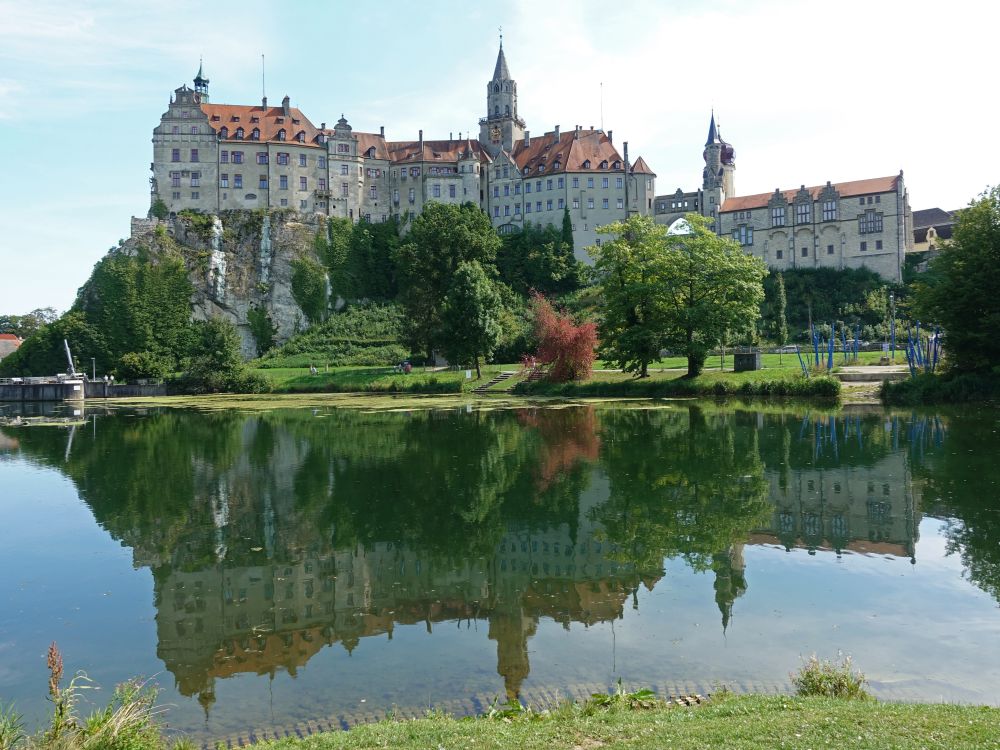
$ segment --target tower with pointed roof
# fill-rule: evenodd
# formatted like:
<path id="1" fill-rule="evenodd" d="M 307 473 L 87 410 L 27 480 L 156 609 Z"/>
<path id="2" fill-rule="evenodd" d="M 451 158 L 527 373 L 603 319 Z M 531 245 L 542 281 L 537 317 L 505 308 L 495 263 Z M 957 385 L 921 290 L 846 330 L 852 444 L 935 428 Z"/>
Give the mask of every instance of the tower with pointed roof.
<path id="1" fill-rule="evenodd" d="M 703 154 L 705 165 L 703 172 L 703 183 L 704 199 L 702 205 L 703 214 L 709 216 L 715 215 L 727 197 L 734 197 L 735 193 L 734 185 L 735 153 L 731 145 L 722 140 L 713 112 L 711 116 L 708 135 Z"/>
<path id="2" fill-rule="evenodd" d="M 209 94 L 208 89 L 209 79 L 204 76 L 203 71 L 203 64 L 200 60 L 198 71 L 193 81 L 195 91 L 199 96 L 200 103 L 209 103 Z"/>
<path id="3" fill-rule="evenodd" d="M 480 141 L 486 148 L 493 157 L 502 150 L 511 151 L 517 141 L 523 139 L 525 123 L 518 115 L 517 106 L 517 87 L 509 72 L 501 37 L 500 46 L 493 76 L 487 85 L 487 115 L 480 119 Z"/>

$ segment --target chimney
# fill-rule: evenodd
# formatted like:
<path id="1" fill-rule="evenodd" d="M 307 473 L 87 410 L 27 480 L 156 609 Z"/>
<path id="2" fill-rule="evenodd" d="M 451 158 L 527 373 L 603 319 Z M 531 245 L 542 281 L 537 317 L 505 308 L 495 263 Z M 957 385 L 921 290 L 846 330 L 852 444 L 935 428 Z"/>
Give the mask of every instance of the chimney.
<path id="1" fill-rule="evenodd" d="M 454 136 L 453 131 L 450 131 L 449 134 L 449 141 L 453 141 L 454 139 L 453 134 Z"/>
<path id="2" fill-rule="evenodd" d="M 282 98 L 282 107 L 283 113 L 285 117 L 290 117 L 290 99 L 287 95 Z"/>
<path id="3" fill-rule="evenodd" d="M 320 126 L 320 130 L 325 130 L 326 128 L 326 124 L 325 122 L 321 122 Z"/>
<path id="4" fill-rule="evenodd" d="M 423 159 L 423 131 L 421 128 L 419 131 L 419 140 L 420 158 Z"/>
<path id="5" fill-rule="evenodd" d="M 262 109 L 266 110 L 268 105 L 267 104 L 267 97 L 263 95 L 262 99 L 262 103 L 261 105 Z"/>
<path id="6" fill-rule="evenodd" d="M 613 142 L 613 130 L 608 130 L 607 135 L 609 142 Z"/>
<path id="7" fill-rule="evenodd" d="M 383 124 L 381 127 L 380 125 L 380 137 L 384 138 L 385 137 L 384 126 Z"/>
<path id="8" fill-rule="evenodd" d="M 579 141 L 581 127 L 578 123 L 575 127 L 575 131 L 574 138 Z"/>
<path id="9" fill-rule="evenodd" d="M 556 125 L 554 129 L 554 139 L 557 143 L 558 142 L 560 138 L 560 126 Z"/>
<path id="10" fill-rule="evenodd" d="M 524 134 L 524 147 L 526 148 L 530 147 L 530 131 L 525 129 Z"/>

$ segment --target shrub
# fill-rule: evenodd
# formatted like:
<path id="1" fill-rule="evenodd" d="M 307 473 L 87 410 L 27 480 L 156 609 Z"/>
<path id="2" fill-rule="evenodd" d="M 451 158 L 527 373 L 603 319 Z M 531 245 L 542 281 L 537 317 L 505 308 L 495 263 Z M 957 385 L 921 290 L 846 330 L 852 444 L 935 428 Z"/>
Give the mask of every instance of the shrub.
<path id="1" fill-rule="evenodd" d="M 597 343 L 596 325 L 592 323 L 574 324 L 568 314 L 560 314 L 544 296 L 535 292 L 531 297 L 535 318 L 535 333 L 538 343 L 537 360 L 550 366 L 548 380 L 558 383 L 587 379 L 591 375 Z"/>
<path id="2" fill-rule="evenodd" d="M 172 369 L 170 364 L 161 357 L 151 351 L 125 353 L 120 359 L 116 372 L 118 378 L 122 380 L 144 378 L 154 378 L 159 379 L 165 377 Z"/>
<path id="3" fill-rule="evenodd" d="M 844 657 L 841 661 L 835 662 L 820 659 L 814 654 L 804 662 L 797 672 L 790 675 L 799 696 L 814 696 L 851 699 L 871 699 L 870 694 L 864 689 L 868 682 L 863 673 L 852 668 L 851 656 Z"/>
<path id="4" fill-rule="evenodd" d="M 977 401 L 1000 400 L 1000 374 L 946 373 L 942 375 L 923 373 L 913 378 L 896 382 L 884 381 L 878 394 L 884 403 L 892 405 L 906 405 L 913 406 L 925 404 L 973 402 Z"/>

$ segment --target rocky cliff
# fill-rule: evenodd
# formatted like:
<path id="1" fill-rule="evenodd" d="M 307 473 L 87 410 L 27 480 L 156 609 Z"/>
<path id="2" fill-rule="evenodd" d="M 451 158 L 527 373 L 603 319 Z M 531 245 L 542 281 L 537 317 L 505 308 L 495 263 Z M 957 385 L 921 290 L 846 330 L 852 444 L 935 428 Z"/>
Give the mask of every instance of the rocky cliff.
<path id="1" fill-rule="evenodd" d="M 253 307 L 267 311 L 276 327 L 276 343 L 281 343 L 306 326 L 306 317 L 292 295 L 293 261 L 306 257 L 315 258 L 314 244 L 317 233 L 325 228 L 322 217 L 306 217 L 290 211 L 256 211 L 226 211 L 217 216 L 184 213 L 164 220 L 133 218 L 130 238 L 112 252 L 131 254 L 178 251 L 183 257 L 194 292 L 191 299 L 191 318 L 198 320 L 221 317 L 232 321 L 240 332 L 244 357 L 256 356 L 256 344 L 248 322 L 248 313 Z"/>

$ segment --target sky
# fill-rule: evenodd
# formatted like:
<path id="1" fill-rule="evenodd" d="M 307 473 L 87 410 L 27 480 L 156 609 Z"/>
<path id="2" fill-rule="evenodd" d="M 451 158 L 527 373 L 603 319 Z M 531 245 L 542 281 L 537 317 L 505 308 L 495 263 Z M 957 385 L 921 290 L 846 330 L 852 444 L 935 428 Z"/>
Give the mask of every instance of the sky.
<path id="1" fill-rule="evenodd" d="M 716 2 L 607 0 L 476 2 L 259 2 L 223 3 L 195 2 L 0 0 L 0 157 L 7 166 L 0 183 L 0 314 L 20 314 L 45 305 L 66 310 L 97 260 L 129 233 L 129 220 L 148 211 L 152 132 L 176 87 L 191 84 L 201 57 L 214 103 L 258 103 L 261 95 L 261 53 L 266 57 L 266 95 L 276 103 L 286 94 L 315 123 L 334 123 L 343 113 L 356 130 L 375 131 L 384 124 L 388 140 L 444 137 L 478 131 L 502 27 L 506 56 L 519 93 L 519 113 L 533 134 L 583 124 L 613 130 L 616 145 L 628 140 L 631 160 L 641 155 L 657 175 L 657 195 L 699 187 L 709 118 L 714 107 L 722 136 L 735 147 L 737 195 L 896 174 L 903 169 L 912 208 L 960 208 L 1000 178 L 1000 152 L 992 143 L 1000 116 L 995 59 L 1000 5 L 984 1 L 867 0 L 830 3 L 777 0 L 720 0 Z"/>

